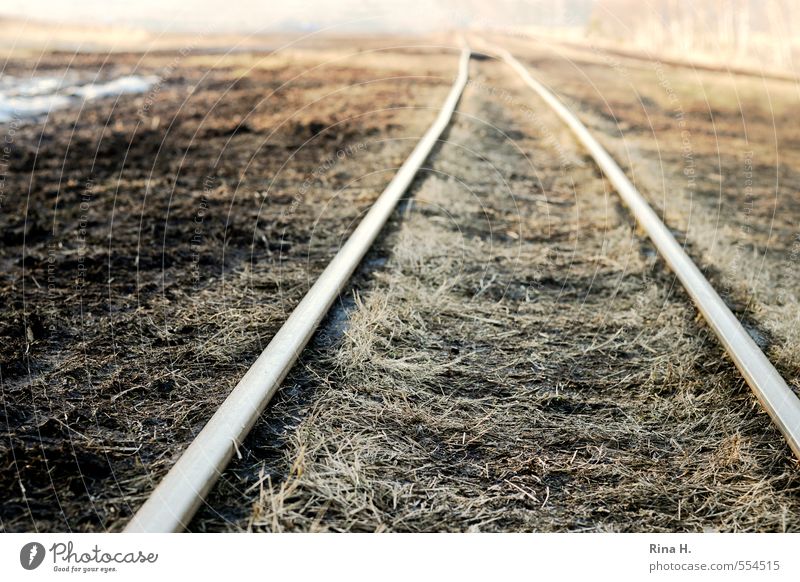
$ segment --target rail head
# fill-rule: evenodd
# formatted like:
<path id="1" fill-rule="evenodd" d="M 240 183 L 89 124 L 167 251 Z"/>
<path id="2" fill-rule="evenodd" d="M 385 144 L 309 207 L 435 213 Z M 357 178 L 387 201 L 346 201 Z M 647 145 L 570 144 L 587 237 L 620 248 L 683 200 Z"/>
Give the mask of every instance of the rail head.
<path id="1" fill-rule="evenodd" d="M 470 48 L 462 40 L 457 76 L 437 117 L 359 224 L 260 355 L 127 525 L 125 532 L 176 532 L 184 530 L 214 484 L 277 390 L 337 296 L 342 291 L 450 122 L 468 79 Z"/>
<path id="2" fill-rule="evenodd" d="M 507 50 L 480 39 L 474 39 L 473 44 L 485 52 L 495 55 L 511 67 L 521 78 L 554 112 L 572 131 L 580 143 L 585 147 L 616 190 L 638 223 L 647 234 L 667 264 L 676 275 L 702 315 L 721 343 L 762 405 L 784 437 L 797 458 L 800 459 L 800 400 L 758 346 L 663 222 L 613 158 L 594 137 L 586 126 L 542 83 L 533 77 L 528 69 Z"/>

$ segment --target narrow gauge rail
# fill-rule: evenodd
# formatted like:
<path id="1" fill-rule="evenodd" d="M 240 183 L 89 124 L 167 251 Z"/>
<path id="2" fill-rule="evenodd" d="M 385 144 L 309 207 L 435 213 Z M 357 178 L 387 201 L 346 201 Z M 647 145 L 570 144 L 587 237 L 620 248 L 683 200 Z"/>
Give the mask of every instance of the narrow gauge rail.
<path id="1" fill-rule="evenodd" d="M 467 82 L 471 50 L 465 46 L 461 51 L 458 74 L 439 115 L 362 221 L 262 353 L 126 527 L 125 532 L 179 532 L 185 528 L 242 441 L 279 387 L 329 308 L 377 237 L 402 196 L 450 122 Z M 800 401 L 700 271 L 619 166 L 575 115 L 571 112 L 506 49 L 475 39 L 482 52 L 496 56 L 510 66 L 537 95 L 565 122 L 611 182 L 639 224 L 647 233 L 663 258 L 676 275 L 795 454 L 800 459 Z"/>
<path id="2" fill-rule="evenodd" d="M 766 411 L 783 435 L 796 457 L 800 460 L 800 401 L 778 372 L 665 225 L 610 155 L 592 135 L 588 129 L 556 96 L 539 81 L 507 50 L 478 39 L 477 44 L 485 51 L 496 56 L 509 65 L 570 129 L 579 141 L 586 149 L 611 183 L 671 269 L 676 275 Z"/>
<path id="3" fill-rule="evenodd" d="M 258 358 L 129 523 L 125 532 L 173 532 L 185 529 L 195 512 L 286 376 L 325 315 L 374 241 L 448 125 L 468 80 L 470 49 L 465 45 L 460 54 L 458 74 L 438 116 L 360 223 Z"/>

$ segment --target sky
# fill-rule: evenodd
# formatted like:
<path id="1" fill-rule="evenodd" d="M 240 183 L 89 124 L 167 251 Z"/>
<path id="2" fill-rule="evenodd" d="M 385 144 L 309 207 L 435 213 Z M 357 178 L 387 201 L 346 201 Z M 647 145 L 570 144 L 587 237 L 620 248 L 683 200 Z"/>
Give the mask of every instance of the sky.
<path id="1" fill-rule="evenodd" d="M 155 30 L 187 31 L 212 29 L 219 32 L 248 32 L 281 30 L 312 30 L 332 26 L 345 31 L 421 31 L 467 25 L 499 27 L 522 24 L 552 24 L 557 20 L 586 21 L 591 0 L 222 0 L 2 0 L 0 15 L 73 23 L 121 25 Z"/>

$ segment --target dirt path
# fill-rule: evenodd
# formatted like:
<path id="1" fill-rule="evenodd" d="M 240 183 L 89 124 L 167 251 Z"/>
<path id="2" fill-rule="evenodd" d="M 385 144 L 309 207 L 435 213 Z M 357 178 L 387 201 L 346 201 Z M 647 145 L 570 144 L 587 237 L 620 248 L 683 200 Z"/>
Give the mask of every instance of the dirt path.
<path id="1" fill-rule="evenodd" d="M 627 214 L 567 133 L 500 63 L 480 60 L 472 63 L 472 77 L 448 140 L 434 156 L 430 171 L 419 179 L 412 200 L 374 254 L 380 266 L 358 281 L 358 294 L 343 333 L 338 318 L 288 380 L 278 407 L 268 412 L 221 483 L 193 525 L 194 530 L 347 531 L 609 531 L 800 530 L 798 482 L 788 450 L 671 275 L 632 226 Z"/>

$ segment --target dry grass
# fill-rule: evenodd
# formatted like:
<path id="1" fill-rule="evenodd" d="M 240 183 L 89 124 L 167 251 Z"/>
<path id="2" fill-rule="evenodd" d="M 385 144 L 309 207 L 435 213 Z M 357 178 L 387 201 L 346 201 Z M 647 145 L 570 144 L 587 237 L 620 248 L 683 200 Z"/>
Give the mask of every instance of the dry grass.
<path id="1" fill-rule="evenodd" d="M 269 460 L 251 487 L 252 514 L 238 521 L 201 520 L 202 527 L 279 531 L 781 531 L 800 529 L 797 480 L 790 454 L 680 290 L 646 244 L 632 230 L 627 217 L 589 165 L 570 169 L 576 188 L 559 171 L 558 156 L 547 143 L 543 128 L 532 127 L 518 108 L 506 106 L 471 88 L 460 106 L 469 117 L 460 118 L 434 164 L 436 172 L 423 180 L 411 209 L 384 245 L 392 251 L 388 261 L 358 298 L 345 333 L 336 346 L 305 366 L 315 379 L 313 400 L 282 445 L 282 458 Z M 491 62 L 475 68 L 493 84 L 509 85 L 509 76 Z M 517 142 L 531 158 L 527 159 L 487 124 L 518 130 Z"/>

